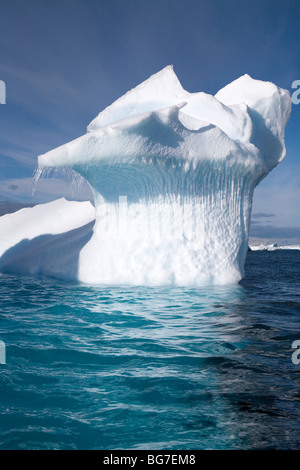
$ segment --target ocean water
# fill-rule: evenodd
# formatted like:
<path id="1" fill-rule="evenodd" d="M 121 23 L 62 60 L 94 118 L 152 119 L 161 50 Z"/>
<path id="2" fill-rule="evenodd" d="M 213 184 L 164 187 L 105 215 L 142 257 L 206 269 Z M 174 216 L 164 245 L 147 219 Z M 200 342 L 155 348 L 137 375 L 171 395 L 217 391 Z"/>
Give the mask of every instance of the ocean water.
<path id="1" fill-rule="evenodd" d="M 300 340 L 299 281 L 300 251 L 276 251 L 272 252 L 248 252 L 245 278 L 238 286 L 199 288 L 100 287 L 64 282 L 53 279 L 24 277 L 7 274 L 0 275 L 0 339 L 6 344 L 6 364 L 0 364 L 0 449 L 275 449 L 295 449 L 300 447 L 300 366 L 292 362 L 292 341 Z"/>

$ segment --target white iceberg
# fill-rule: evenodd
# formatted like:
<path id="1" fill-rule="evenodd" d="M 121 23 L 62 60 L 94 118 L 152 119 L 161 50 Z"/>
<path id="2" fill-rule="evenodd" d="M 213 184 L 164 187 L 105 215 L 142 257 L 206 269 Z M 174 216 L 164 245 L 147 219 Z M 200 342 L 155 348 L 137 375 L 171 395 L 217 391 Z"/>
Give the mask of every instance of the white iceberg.
<path id="1" fill-rule="evenodd" d="M 253 251 L 268 251 L 287 250 L 300 250 L 300 245 L 278 245 L 277 243 L 273 244 L 270 244 L 262 243 L 260 244 L 253 244 L 249 245 L 250 250 Z"/>
<path id="2" fill-rule="evenodd" d="M 50 168 L 70 168 L 84 177 L 90 185 L 94 194 L 96 222 L 87 242 L 79 244 L 77 260 L 64 268 L 52 252 L 52 272 L 62 277 L 75 278 L 83 282 L 104 284 L 185 285 L 222 284 L 238 282 L 242 276 L 247 249 L 253 192 L 255 187 L 285 156 L 284 129 L 290 115 L 291 103 L 290 93 L 271 83 L 255 80 L 247 75 L 240 77 L 213 96 L 203 93 L 189 93 L 183 89 L 172 67 L 168 66 L 123 96 L 99 114 L 89 125 L 87 134 L 39 157 L 37 177 Z M 36 263 L 27 256 L 27 266 Z M 10 263 L 6 255 L 5 269 L 9 269 Z M 65 236 L 65 253 L 70 249 Z M 24 228 L 23 239 L 29 238 Z M 55 271 L 55 261 L 61 266 Z M 76 211 L 73 215 L 76 226 Z M 40 272 L 32 268 L 30 272 Z"/>

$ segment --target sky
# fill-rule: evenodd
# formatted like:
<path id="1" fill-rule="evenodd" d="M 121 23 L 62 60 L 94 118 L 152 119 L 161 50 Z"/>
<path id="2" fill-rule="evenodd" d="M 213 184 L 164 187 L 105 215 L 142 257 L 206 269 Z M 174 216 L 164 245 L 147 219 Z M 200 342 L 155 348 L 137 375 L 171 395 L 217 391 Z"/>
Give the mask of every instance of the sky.
<path id="1" fill-rule="evenodd" d="M 10 205 L 43 203 L 62 197 L 81 200 L 93 197 L 85 184 L 79 188 L 60 174 L 52 175 L 40 181 L 32 196 L 32 180 L 38 156 L 85 133 L 87 125 L 98 113 L 127 91 L 168 65 L 173 64 L 175 72 L 185 89 L 191 92 L 202 91 L 213 94 L 230 82 L 246 73 L 257 79 L 270 81 L 294 94 L 291 117 L 286 129 L 286 158 L 255 190 L 250 234 L 254 240 L 288 243 L 300 243 L 300 167 L 299 163 L 300 135 L 300 94 L 291 85 L 300 78 L 300 0 L 0 0 L 0 78 L 6 85 L 6 103 L 0 105 L 0 210 Z"/>

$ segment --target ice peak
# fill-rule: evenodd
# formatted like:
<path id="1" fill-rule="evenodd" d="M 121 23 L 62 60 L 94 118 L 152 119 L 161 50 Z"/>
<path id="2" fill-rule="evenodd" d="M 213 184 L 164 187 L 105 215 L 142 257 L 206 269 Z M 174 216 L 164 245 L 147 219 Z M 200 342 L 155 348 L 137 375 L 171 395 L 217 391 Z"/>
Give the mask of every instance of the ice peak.
<path id="1" fill-rule="evenodd" d="M 92 131 L 117 121 L 133 115 L 168 107 L 182 101 L 185 93 L 175 73 L 172 64 L 154 74 L 121 97 L 101 112 L 88 126 L 88 132 Z"/>

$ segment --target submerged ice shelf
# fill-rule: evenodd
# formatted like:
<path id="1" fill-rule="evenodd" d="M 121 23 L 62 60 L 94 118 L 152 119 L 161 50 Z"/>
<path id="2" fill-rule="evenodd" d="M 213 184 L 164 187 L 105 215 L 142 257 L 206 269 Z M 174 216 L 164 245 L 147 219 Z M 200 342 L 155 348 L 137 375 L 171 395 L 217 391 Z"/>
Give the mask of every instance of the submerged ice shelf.
<path id="1" fill-rule="evenodd" d="M 271 83 L 255 80 L 247 75 L 240 77 L 213 96 L 203 93 L 189 93 L 183 89 L 172 67 L 168 66 L 120 98 L 98 115 L 89 125 L 87 134 L 38 157 L 38 176 L 50 168 L 70 168 L 84 177 L 91 187 L 94 195 L 96 221 L 88 240 L 79 247 L 75 272 L 63 268 L 62 260 L 57 260 L 60 266 L 55 275 L 77 279 L 84 282 L 105 284 L 194 285 L 235 283 L 241 279 L 247 250 L 253 192 L 255 187 L 285 156 L 284 129 L 289 117 L 291 105 L 290 93 Z"/>

